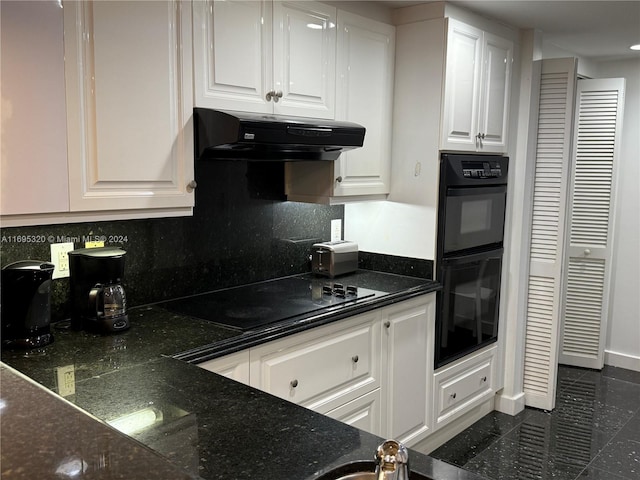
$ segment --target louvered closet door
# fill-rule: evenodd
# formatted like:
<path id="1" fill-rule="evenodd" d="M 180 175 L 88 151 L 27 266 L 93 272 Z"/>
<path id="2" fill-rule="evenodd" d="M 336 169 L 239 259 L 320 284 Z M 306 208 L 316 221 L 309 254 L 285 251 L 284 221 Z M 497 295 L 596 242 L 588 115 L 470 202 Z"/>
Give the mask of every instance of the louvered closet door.
<path id="1" fill-rule="evenodd" d="M 563 293 L 563 309 L 561 317 L 563 321 L 560 363 L 590 368 L 601 369 L 604 364 L 604 340 L 607 320 L 610 276 L 614 193 L 618 150 L 623 109 L 624 79 L 579 80 L 577 89 L 578 107 L 576 114 L 575 141 L 571 195 L 569 246 L 566 258 L 566 280 Z"/>
<path id="2" fill-rule="evenodd" d="M 526 320 L 526 332 L 524 370 L 525 404 L 537 408 L 550 409 L 554 407 L 560 315 L 563 249 L 564 242 L 565 215 L 568 198 L 568 183 L 576 78 L 576 63 L 574 59 L 554 59 L 542 61 L 540 90 L 532 217 Z"/>

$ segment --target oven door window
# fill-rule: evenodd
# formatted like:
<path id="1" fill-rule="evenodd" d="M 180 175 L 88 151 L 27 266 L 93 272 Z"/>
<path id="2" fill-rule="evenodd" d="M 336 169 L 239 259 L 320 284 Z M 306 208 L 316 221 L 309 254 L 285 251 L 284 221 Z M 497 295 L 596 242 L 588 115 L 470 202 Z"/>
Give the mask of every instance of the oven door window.
<path id="1" fill-rule="evenodd" d="M 470 261 L 461 258 L 444 260 L 441 267 L 443 289 L 439 298 L 441 304 L 438 310 L 437 333 L 439 340 L 436 344 L 436 367 L 441 365 L 497 340 L 500 281 L 502 249 L 492 254 L 474 255 Z"/>
<path id="2" fill-rule="evenodd" d="M 444 216 L 445 221 L 444 242 L 444 254 L 500 243 L 503 241 L 506 195 L 506 187 L 448 188 Z"/>

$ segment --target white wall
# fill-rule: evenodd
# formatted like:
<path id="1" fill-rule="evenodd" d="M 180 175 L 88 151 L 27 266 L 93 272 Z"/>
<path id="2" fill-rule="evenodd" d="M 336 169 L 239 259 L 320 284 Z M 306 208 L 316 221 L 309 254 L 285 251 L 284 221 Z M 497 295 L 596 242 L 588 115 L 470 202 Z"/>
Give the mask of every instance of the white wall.
<path id="1" fill-rule="evenodd" d="M 618 78 L 622 77 L 626 79 L 626 95 L 618 179 L 615 213 L 611 297 L 609 317 L 607 328 L 605 363 L 640 371 L 640 187 L 640 59 L 603 62 L 598 63 L 598 78 Z"/>
<path id="2" fill-rule="evenodd" d="M 579 77 L 592 78 L 599 78 L 597 63 L 587 58 L 581 57 L 572 52 L 560 48 L 543 38 L 542 43 L 542 55 L 545 59 L 574 57 L 578 59 L 577 73 Z"/>

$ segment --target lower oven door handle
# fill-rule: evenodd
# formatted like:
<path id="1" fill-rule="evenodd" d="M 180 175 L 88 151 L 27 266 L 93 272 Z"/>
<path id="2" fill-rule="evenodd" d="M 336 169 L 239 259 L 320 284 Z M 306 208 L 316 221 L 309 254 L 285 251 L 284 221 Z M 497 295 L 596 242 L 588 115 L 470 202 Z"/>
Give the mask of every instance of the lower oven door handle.
<path id="1" fill-rule="evenodd" d="M 484 252 L 467 255 L 462 255 L 450 257 L 446 257 L 442 259 L 442 265 L 452 265 L 463 264 L 480 261 L 492 259 L 499 259 L 502 257 L 504 249 L 500 248 Z"/>

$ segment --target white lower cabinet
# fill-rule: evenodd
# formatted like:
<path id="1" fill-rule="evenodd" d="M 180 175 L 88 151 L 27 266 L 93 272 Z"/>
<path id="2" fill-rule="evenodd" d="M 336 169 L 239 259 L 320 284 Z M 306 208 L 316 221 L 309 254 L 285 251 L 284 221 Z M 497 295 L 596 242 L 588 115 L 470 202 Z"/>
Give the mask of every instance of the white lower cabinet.
<path id="1" fill-rule="evenodd" d="M 198 364 L 199 367 L 237 381 L 248 385 L 250 384 L 249 369 L 250 360 L 249 350 L 247 349 Z"/>
<path id="2" fill-rule="evenodd" d="M 334 419 L 376 435 L 383 436 L 384 432 L 382 426 L 381 389 L 379 388 L 326 413 L 326 415 Z"/>
<path id="3" fill-rule="evenodd" d="M 433 375 L 435 398 L 434 430 L 439 429 L 458 418 L 473 408 L 489 400 L 495 394 L 496 376 L 496 360 L 497 346 L 495 345 L 443 368 Z"/>
<path id="4" fill-rule="evenodd" d="M 198 366 L 249 385 L 377 435 L 396 439 L 410 446 L 426 437 L 432 430 L 433 337 L 435 313 L 435 293 L 431 293 L 296 334 L 249 349 L 203 363 Z"/>
<path id="5" fill-rule="evenodd" d="M 407 445 L 411 445 L 427 436 L 431 429 L 431 412 L 432 408 L 431 381 L 433 369 L 433 340 L 435 309 L 435 295 L 429 295 L 426 301 L 423 297 L 398 304 L 384 311 L 382 320 L 384 329 L 383 347 L 386 367 L 385 389 L 387 428 L 387 435 Z"/>
<path id="6" fill-rule="evenodd" d="M 324 413 L 380 386 L 380 326 L 377 313 L 373 311 L 347 320 L 317 328 L 254 348 L 250 350 L 250 385 L 277 396 L 319 412 Z"/>

